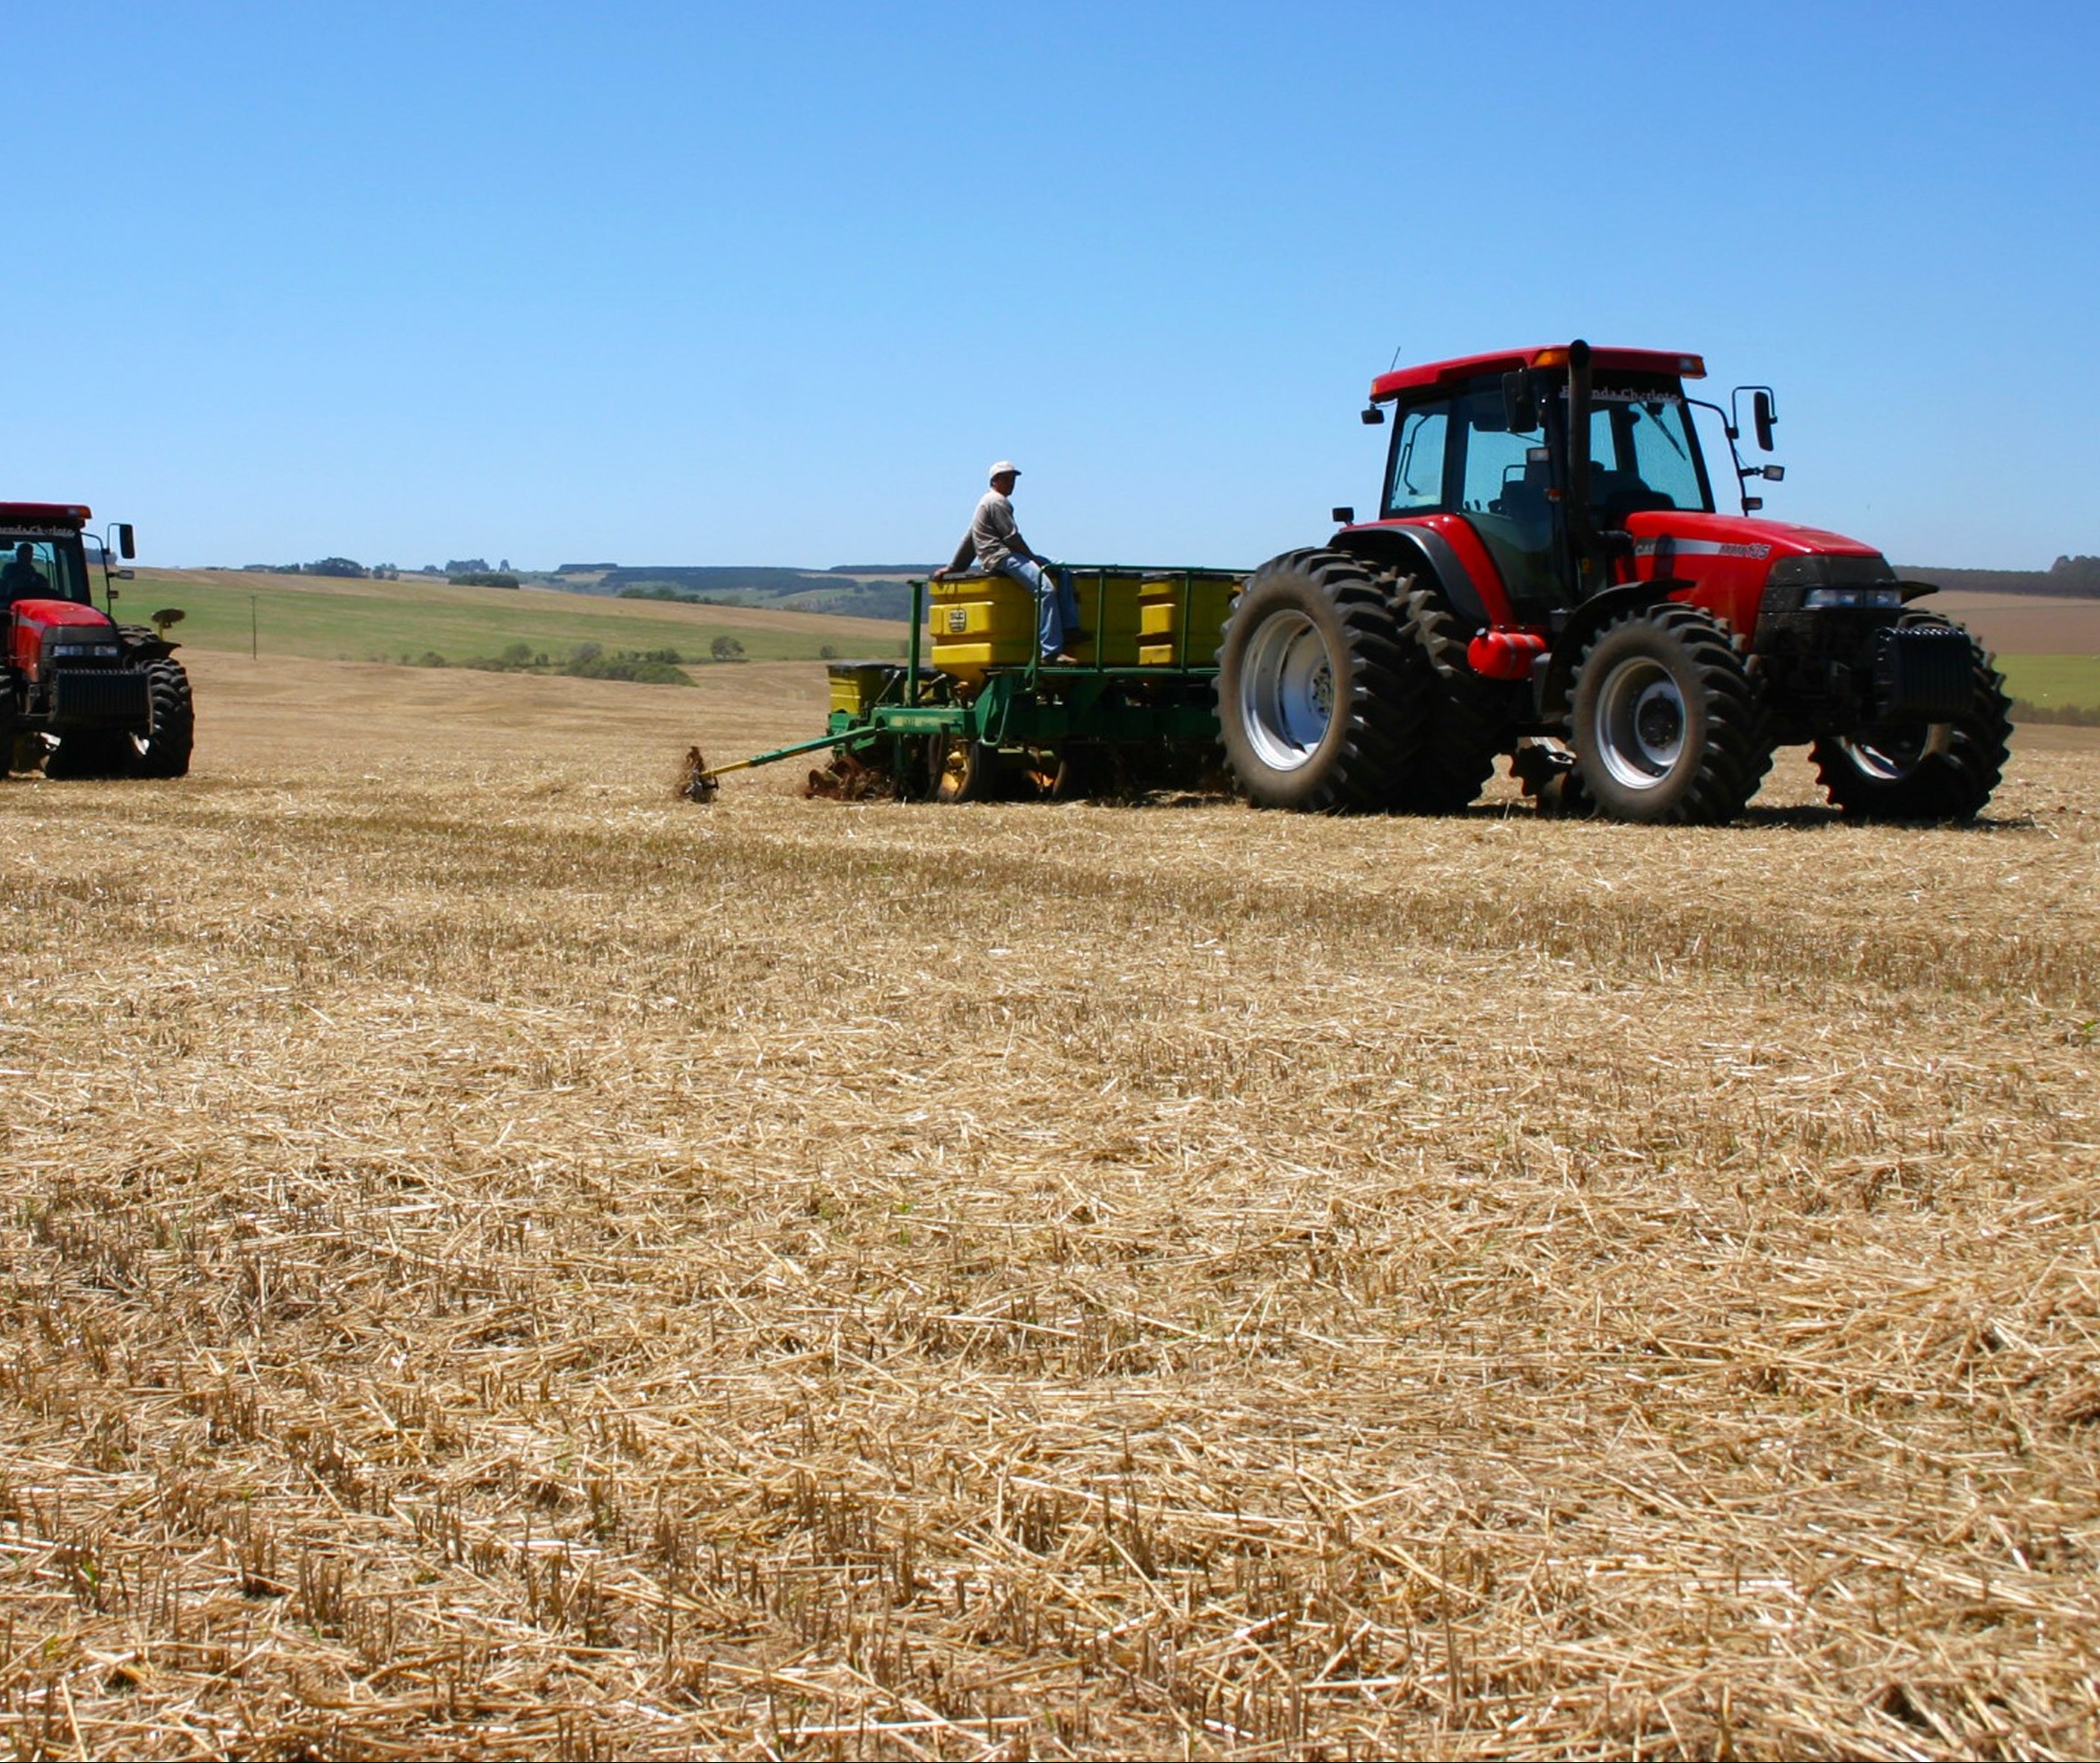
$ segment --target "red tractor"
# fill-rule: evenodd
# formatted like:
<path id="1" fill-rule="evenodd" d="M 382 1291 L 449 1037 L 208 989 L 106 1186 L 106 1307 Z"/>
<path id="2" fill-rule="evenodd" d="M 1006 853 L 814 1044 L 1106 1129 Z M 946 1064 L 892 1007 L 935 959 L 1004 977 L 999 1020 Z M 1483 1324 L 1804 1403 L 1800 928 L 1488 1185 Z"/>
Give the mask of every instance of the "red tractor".
<path id="1" fill-rule="evenodd" d="M 1720 416 L 1737 482 L 1782 476 L 1780 466 L 1740 464 L 1738 409 L 1747 392 L 1758 445 L 1769 453 L 1775 412 L 1769 388 L 1739 388 L 1727 410 L 1686 396 L 1704 364 L 1695 356 L 1575 344 L 1410 367 L 1376 379 L 1365 422 L 1394 421 L 1379 518 L 1361 523 L 1343 507 L 1327 545 L 1273 558 L 1249 578 L 1226 621 L 1217 682 L 1220 729 L 1234 774 L 1256 805 L 1317 811 L 1457 811 L 1474 800 L 1503 752 L 1526 790 L 1545 804 L 1648 823 L 1719 823 L 1737 816 L 1761 784 L 1777 745 L 1808 743 L 1829 799 L 1850 816 L 1962 821 L 1980 813 L 1999 781 L 2010 731 L 2009 705 L 1991 658 L 1961 625 L 1911 607 L 1934 588 L 1900 580 L 1880 552 L 1841 535 L 1759 518 L 1762 499 L 1741 493 L 1742 515 L 1721 514 L 1690 411 L 1695 403 Z"/>
<path id="2" fill-rule="evenodd" d="M 151 627 L 120 624 L 92 604 L 88 545 L 93 543 L 104 578 L 105 605 L 115 600 L 106 544 L 83 536 L 92 511 L 81 505 L 0 503 L 0 630 L 4 632 L 4 653 L 0 655 L 0 770 L 41 764 L 52 778 L 112 777 L 176 778 L 188 773 L 195 720 L 188 682 L 170 642 Z M 136 555 L 132 528 L 119 524 L 113 530 L 122 558 Z"/>

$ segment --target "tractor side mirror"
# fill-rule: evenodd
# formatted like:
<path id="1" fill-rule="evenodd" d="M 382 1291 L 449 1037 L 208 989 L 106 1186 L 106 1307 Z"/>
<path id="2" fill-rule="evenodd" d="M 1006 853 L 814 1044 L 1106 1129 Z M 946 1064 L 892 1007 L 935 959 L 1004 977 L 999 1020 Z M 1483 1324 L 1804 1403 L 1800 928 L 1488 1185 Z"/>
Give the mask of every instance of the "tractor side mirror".
<path id="1" fill-rule="evenodd" d="M 1753 393 L 1753 424 L 1760 449 L 1768 452 L 1773 449 L 1773 426 L 1776 421 L 1776 412 L 1772 393 L 1760 388 Z"/>
<path id="2" fill-rule="evenodd" d="M 1375 404 L 1367 406 L 1361 413 L 1360 419 L 1364 425 L 1381 425 L 1387 421 L 1383 407 Z"/>
<path id="3" fill-rule="evenodd" d="M 118 523 L 116 528 L 119 554 L 126 560 L 135 559 L 136 554 L 133 525 L 127 523 Z"/>
<path id="4" fill-rule="evenodd" d="M 1331 511 L 1332 517 L 1336 524 L 1343 526 L 1353 524 L 1355 518 L 1355 511 L 1352 506 L 1334 506 Z"/>
<path id="5" fill-rule="evenodd" d="M 1527 433 L 1536 426 L 1536 399 L 1531 370 L 1527 366 L 1506 372 L 1502 377 L 1502 399 L 1505 425 L 1511 433 Z"/>

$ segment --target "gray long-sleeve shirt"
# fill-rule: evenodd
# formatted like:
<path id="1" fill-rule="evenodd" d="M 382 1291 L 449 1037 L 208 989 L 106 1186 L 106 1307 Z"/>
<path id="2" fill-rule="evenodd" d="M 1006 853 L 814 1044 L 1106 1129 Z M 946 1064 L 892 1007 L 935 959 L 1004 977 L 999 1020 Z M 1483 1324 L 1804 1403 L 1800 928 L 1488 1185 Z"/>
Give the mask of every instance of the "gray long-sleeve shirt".
<path id="1" fill-rule="evenodd" d="M 1010 499 L 994 489 L 988 491 L 976 506 L 969 529 L 962 538 L 948 568 L 952 572 L 967 572 L 973 564 L 987 571 L 994 568 L 1009 555 L 1030 556 L 1033 553 L 1017 528 Z"/>

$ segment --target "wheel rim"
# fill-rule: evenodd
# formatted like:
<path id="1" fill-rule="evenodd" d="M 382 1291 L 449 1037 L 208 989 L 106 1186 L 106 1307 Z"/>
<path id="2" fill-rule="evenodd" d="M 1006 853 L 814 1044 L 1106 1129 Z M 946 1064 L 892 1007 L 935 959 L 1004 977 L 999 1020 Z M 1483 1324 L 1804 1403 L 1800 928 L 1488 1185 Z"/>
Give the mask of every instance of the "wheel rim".
<path id="1" fill-rule="evenodd" d="M 1608 676 L 1598 694 L 1592 743 L 1609 774 L 1626 790 L 1643 790 L 1660 787 L 1672 774 L 1684 753 L 1688 718 L 1683 690 L 1667 668 L 1655 659 L 1641 656 L 1621 662 Z"/>
<path id="2" fill-rule="evenodd" d="M 1909 778 L 1925 759 L 1947 752 L 1951 741 L 1952 723 L 1942 722 L 1873 731 L 1857 738 L 1842 737 L 1838 744 L 1854 767 L 1865 775 L 1883 783 L 1899 783 Z"/>
<path id="3" fill-rule="evenodd" d="M 1257 758 L 1279 772 L 1295 770 L 1308 763 L 1326 738 L 1333 720 L 1334 690 L 1333 663 L 1325 639 L 1311 619 L 1299 612 L 1280 611 L 1264 621 L 1252 636 L 1241 667 L 1238 696 L 1241 722 Z"/>
<path id="4" fill-rule="evenodd" d="M 984 758 L 976 742 L 951 738 L 948 740 L 935 775 L 934 792 L 940 802 L 951 803 L 970 799 L 975 794 Z"/>

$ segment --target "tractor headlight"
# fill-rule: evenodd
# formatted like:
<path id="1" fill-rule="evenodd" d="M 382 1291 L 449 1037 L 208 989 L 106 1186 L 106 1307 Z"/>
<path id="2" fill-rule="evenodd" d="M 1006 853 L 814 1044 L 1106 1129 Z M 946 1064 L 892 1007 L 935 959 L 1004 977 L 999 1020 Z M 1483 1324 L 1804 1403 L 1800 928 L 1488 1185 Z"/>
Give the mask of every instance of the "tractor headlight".
<path id="1" fill-rule="evenodd" d="M 1900 585 L 1890 583 L 1872 586 L 1813 588 L 1807 592 L 1802 602 L 1803 609 L 1856 608 L 1897 608 L 1903 604 Z"/>
<path id="2" fill-rule="evenodd" d="M 100 642 L 84 643 L 61 643 L 53 646 L 50 652 L 52 659 L 114 659 L 119 652 L 118 645 Z"/>

